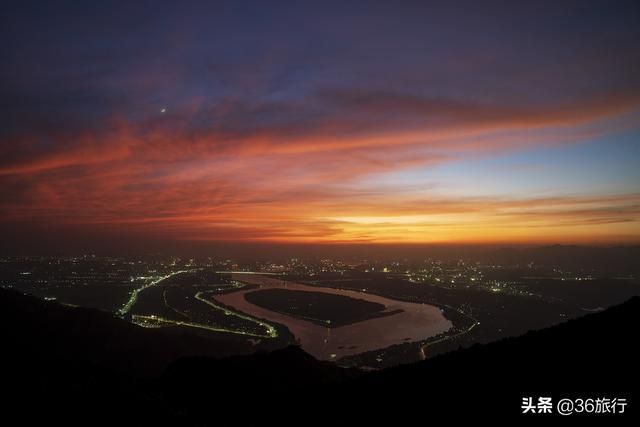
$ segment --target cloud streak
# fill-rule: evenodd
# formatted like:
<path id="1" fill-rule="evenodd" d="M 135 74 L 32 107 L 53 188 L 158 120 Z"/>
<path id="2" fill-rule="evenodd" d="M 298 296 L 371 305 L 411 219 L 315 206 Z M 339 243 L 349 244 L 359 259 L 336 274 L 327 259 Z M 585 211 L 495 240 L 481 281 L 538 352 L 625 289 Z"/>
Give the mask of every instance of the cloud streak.
<path id="1" fill-rule="evenodd" d="M 615 191 L 560 192 L 546 197 L 514 191 L 506 196 L 486 196 L 462 187 L 449 194 L 440 184 L 451 177 L 426 180 L 417 172 L 431 171 L 469 159 L 506 157 L 509 153 L 558 148 L 637 129 L 640 97 L 639 58 L 634 42 L 640 36 L 620 4 L 611 18 L 596 4 L 568 26 L 552 7 L 526 12 L 498 8 L 505 25 L 520 21 L 520 28 L 508 28 L 506 34 L 493 24 L 496 10 L 490 7 L 459 32 L 458 16 L 443 6 L 434 7 L 426 17 L 421 6 L 409 5 L 421 19 L 389 13 L 370 18 L 348 15 L 359 22 L 358 32 L 347 21 L 334 22 L 330 7 L 304 26 L 295 18 L 297 8 L 286 8 L 276 21 L 297 28 L 297 38 L 230 5 L 214 12 L 228 18 L 211 26 L 207 12 L 159 7 L 157 17 L 150 19 L 143 8 L 131 6 L 127 20 L 141 25 L 125 31 L 133 42 L 123 47 L 118 21 L 107 16 L 97 27 L 89 24 L 106 11 L 93 5 L 67 16 L 51 10 L 51 19 L 25 8 L 10 13 L 44 29 L 66 24 L 84 34 L 91 43 L 55 31 L 51 39 L 8 22 L 3 31 L 20 43 L 7 51 L 11 66 L 0 71 L 0 229 L 9 230 L 18 222 L 43 227 L 150 234 L 178 240 L 222 240 L 300 242 L 380 242 L 613 241 L 640 241 L 638 191 L 627 180 Z M 375 184 L 400 171 L 413 178 L 406 183 Z M 590 24 L 597 15 L 606 27 L 596 34 Z M 400 25 L 382 37 L 379 30 L 397 21 Z M 339 37 L 322 33 L 329 21 Z M 541 20 L 545 21 L 551 32 L 540 34 Z"/>

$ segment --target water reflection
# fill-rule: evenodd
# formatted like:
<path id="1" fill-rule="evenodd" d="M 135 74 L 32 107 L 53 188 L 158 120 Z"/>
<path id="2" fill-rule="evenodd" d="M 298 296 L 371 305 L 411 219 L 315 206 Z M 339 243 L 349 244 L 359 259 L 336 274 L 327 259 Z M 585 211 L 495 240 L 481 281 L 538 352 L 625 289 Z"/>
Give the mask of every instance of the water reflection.
<path id="1" fill-rule="evenodd" d="M 453 324 L 442 315 L 438 308 L 427 304 L 404 302 L 362 292 L 312 286 L 291 282 L 287 282 L 271 277 L 237 273 L 233 275 L 234 280 L 260 285 L 259 289 L 248 289 L 228 294 L 216 295 L 215 299 L 226 305 L 250 315 L 285 325 L 297 339 L 304 350 L 321 360 L 336 360 L 345 356 L 388 347 L 392 345 L 423 340 L 449 330 Z M 388 312 L 399 311 L 398 313 L 362 321 L 348 325 L 332 328 L 323 327 L 314 323 L 264 308 L 248 302 L 245 298 L 245 294 L 263 289 L 283 289 L 325 293 L 344 296 L 382 304 Z"/>

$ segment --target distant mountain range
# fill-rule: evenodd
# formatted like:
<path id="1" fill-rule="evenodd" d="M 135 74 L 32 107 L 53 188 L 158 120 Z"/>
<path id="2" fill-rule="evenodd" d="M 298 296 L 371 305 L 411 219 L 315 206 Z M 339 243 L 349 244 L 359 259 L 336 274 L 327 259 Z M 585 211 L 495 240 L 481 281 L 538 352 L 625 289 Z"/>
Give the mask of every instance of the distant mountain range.
<path id="1" fill-rule="evenodd" d="M 223 339 L 208 339 L 174 331 L 142 329 L 101 311 L 59 305 L 12 291 L 0 290 L 0 321 L 2 337 L 2 419 L 16 416 L 25 424 L 37 422 L 91 425 L 345 425 L 384 424 L 403 425 L 428 424 L 443 416 L 452 421 L 470 415 L 477 419 L 520 418 L 523 397 L 602 397 L 627 399 L 626 415 L 609 416 L 615 418 L 635 416 L 638 381 L 640 298 L 636 296 L 624 304 L 543 330 L 485 345 L 477 345 L 413 364 L 372 372 L 340 368 L 333 364 L 318 361 L 297 347 L 244 356 L 222 357 L 229 354 L 247 351 L 251 348 Z"/>

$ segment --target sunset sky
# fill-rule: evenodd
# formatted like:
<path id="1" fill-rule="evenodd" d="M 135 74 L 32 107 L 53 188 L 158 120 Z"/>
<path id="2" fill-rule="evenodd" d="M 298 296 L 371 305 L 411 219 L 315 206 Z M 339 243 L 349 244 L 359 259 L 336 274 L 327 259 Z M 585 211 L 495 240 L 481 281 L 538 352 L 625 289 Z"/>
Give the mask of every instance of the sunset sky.
<path id="1" fill-rule="evenodd" d="M 339 1 L 233 1 L 223 2 L 101 1 L 3 1 L 0 25 L 2 64 L 0 71 L 0 231 L 6 240 L 24 238 L 34 247 L 49 234 L 81 240 L 102 233 L 185 241 L 242 241 L 302 243 L 527 243 L 640 244 L 640 4 L 636 1 Z"/>

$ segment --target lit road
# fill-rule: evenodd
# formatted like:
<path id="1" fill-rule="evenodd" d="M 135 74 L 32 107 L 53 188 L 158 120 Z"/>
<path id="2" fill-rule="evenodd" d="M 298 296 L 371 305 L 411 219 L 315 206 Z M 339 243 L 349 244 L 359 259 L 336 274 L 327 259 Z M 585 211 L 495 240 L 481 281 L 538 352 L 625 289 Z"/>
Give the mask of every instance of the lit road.
<path id="1" fill-rule="evenodd" d="M 157 328 L 169 325 L 187 327 L 206 330 L 208 331 L 229 333 L 242 335 L 259 338 L 273 338 L 274 336 L 258 334 L 233 329 L 229 329 L 221 327 L 207 325 L 199 323 L 184 321 L 173 320 L 153 315 L 132 315 L 132 322 L 140 326 L 148 328 Z M 274 329 L 275 337 L 277 334 Z"/>
<path id="2" fill-rule="evenodd" d="M 429 342 L 425 344 L 420 347 L 420 353 L 423 360 L 427 358 L 426 354 L 426 350 L 429 346 L 459 337 L 468 333 L 472 331 L 476 326 L 481 323 L 475 319 L 467 314 L 466 314 L 461 311 L 449 306 L 445 306 L 453 310 L 454 310 L 470 319 L 474 322 L 471 326 L 464 330 L 458 333 L 445 336 L 436 340 Z"/>
<path id="3" fill-rule="evenodd" d="M 182 270 L 173 272 L 165 276 L 163 276 L 132 291 L 130 298 L 116 313 L 118 316 L 122 317 L 129 313 L 137 301 L 140 293 L 146 289 L 156 285 L 169 278 L 182 273 L 191 272 L 196 270 Z"/>
<path id="4" fill-rule="evenodd" d="M 140 326 L 150 328 L 156 328 L 169 325 L 181 326 L 206 330 L 214 332 L 222 332 L 249 336 L 259 338 L 274 338 L 278 336 L 276 328 L 269 324 L 247 315 L 233 311 L 229 309 L 216 304 L 202 297 L 205 292 L 198 292 L 195 296 L 196 299 L 206 304 L 216 310 L 222 311 L 227 315 L 234 316 L 257 324 L 264 328 L 266 332 L 264 334 L 254 333 L 241 330 L 228 328 L 189 321 L 175 320 L 153 315 L 143 315 L 131 314 L 131 322 Z M 132 291 L 130 299 L 115 313 L 122 317 L 126 316 L 131 310 L 138 300 L 140 293 L 149 288 L 155 286 L 172 277 L 179 274 L 197 271 L 198 270 L 180 270 L 158 278 Z M 176 309 L 169 304 L 166 298 L 166 293 L 163 293 L 164 304 L 177 313 L 188 318 L 187 314 Z"/>
<path id="5" fill-rule="evenodd" d="M 265 328 L 268 334 L 264 335 L 253 335 L 268 338 L 273 338 L 278 336 L 277 331 L 274 326 L 252 317 L 242 313 L 236 312 L 222 306 L 217 305 L 211 301 L 204 298 L 201 296 L 206 292 L 198 292 L 195 296 L 195 298 L 204 303 L 214 308 L 215 309 L 224 311 L 228 315 L 232 315 L 237 317 L 257 324 Z"/>

